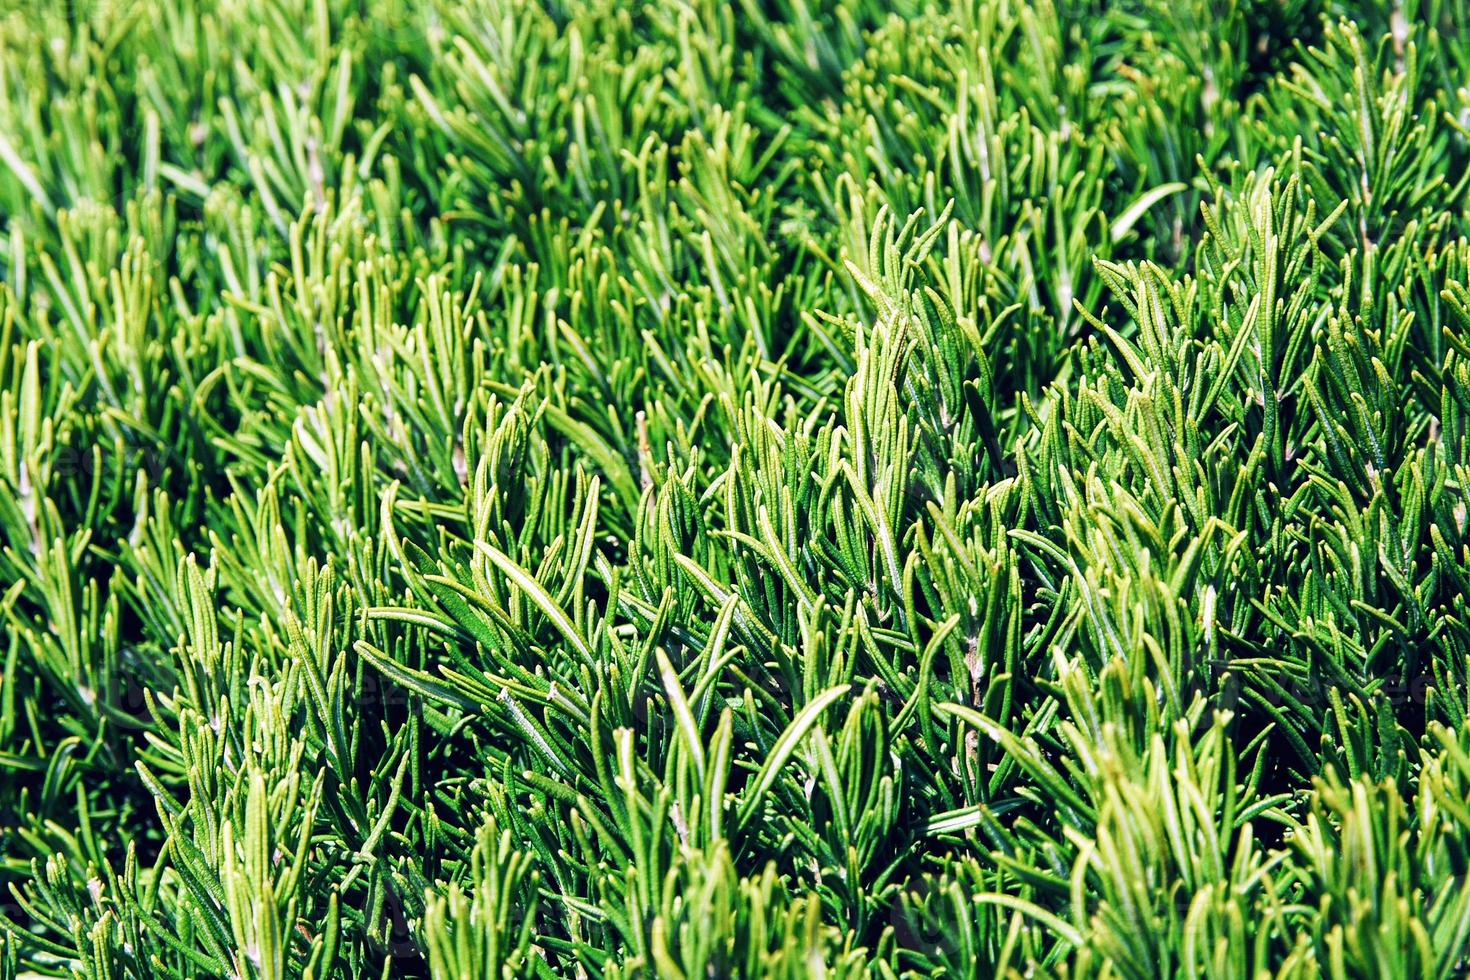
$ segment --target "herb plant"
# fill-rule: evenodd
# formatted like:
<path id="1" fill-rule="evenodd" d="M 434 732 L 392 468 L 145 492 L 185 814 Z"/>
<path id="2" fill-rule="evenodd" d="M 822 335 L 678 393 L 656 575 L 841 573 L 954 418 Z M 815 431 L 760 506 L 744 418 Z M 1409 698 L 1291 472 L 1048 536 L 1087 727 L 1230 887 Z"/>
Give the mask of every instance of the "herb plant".
<path id="1" fill-rule="evenodd" d="M 0 26 L 0 978 L 645 977 L 1450 977 L 1470 971 L 1470 11 L 1460 0 L 660 0 L 2 0 Z"/>

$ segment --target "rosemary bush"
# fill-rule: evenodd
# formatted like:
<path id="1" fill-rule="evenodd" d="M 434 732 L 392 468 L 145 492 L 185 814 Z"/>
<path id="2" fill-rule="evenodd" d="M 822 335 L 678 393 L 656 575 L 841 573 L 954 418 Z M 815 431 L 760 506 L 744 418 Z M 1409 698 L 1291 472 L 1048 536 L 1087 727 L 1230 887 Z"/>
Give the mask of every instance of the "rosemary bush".
<path id="1" fill-rule="evenodd" d="M 0 29 L 0 977 L 671 977 L 1452 977 L 1470 966 L 1470 8 L 1457 0 L 663 0 L 645 5 L 611 0 L 3 0 Z"/>

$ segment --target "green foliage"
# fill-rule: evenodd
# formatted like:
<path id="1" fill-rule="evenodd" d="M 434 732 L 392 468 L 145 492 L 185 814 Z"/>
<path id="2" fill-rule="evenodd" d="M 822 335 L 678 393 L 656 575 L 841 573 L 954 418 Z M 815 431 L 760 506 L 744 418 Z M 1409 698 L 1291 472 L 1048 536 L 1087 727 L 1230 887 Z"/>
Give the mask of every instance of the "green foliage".
<path id="1" fill-rule="evenodd" d="M 857 977 L 1452 977 L 1470 964 L 1470 19 L 1450 0 L 987 0 L 977 3 L 758 0 L 662 3 L 8 0 L 0 15 L 0 977 Z"/>

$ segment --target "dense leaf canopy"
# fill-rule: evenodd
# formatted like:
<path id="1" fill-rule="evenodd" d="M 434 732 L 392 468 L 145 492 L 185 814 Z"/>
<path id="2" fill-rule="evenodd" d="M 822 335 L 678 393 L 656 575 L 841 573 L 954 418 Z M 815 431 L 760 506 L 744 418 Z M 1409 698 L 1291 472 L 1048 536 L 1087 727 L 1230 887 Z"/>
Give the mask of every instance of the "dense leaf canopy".
<path id="1" fill-rule="evenodd" d="M 1450 977 L 1470 966 L 1470 7 L 1458 0 L 622 0 L 0 0 L 0 980 L 35 974 L 83 978 L 634 977 Z"/>

